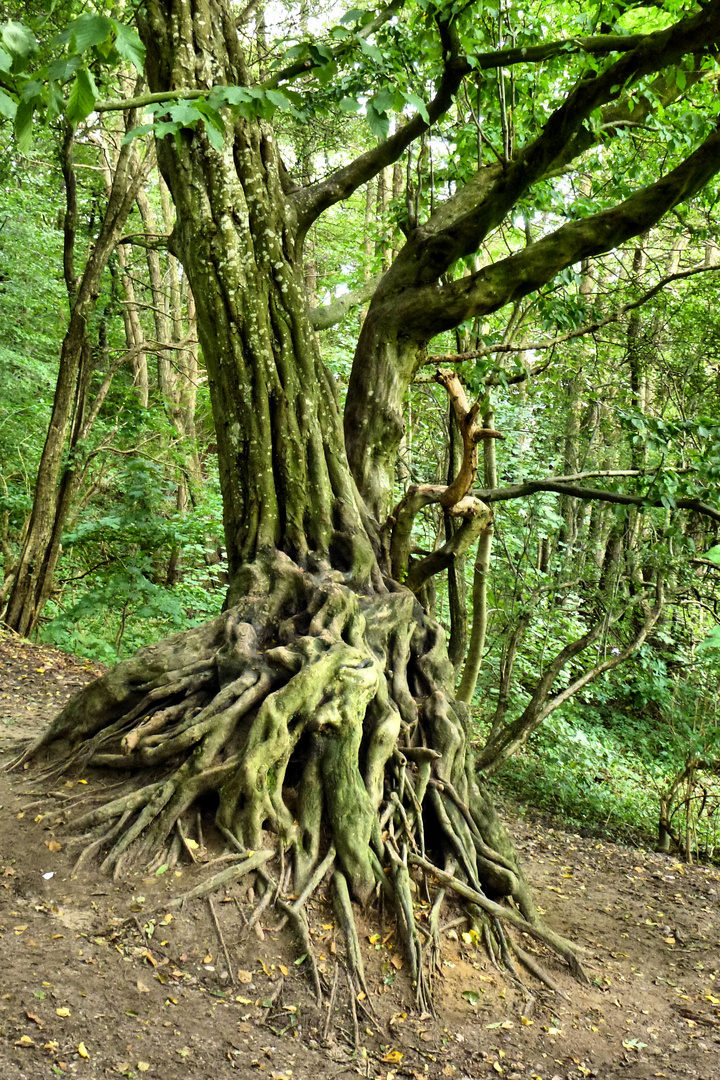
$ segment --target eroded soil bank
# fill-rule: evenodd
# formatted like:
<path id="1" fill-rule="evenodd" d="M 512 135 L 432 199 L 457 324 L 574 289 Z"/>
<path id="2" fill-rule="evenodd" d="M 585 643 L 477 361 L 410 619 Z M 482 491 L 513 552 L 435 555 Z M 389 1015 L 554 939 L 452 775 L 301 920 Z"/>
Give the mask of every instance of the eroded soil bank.
<path id="1" fill-rule="evenodd" d="M 345 1075 L 378 1078 L 504 1077 L 508 1080 L 578 1080 L 586 1077 L 720 1080 L 720 872 L 714 867 L 688 867 L 671 858 L 580 837 L 519 819 L 509 822 L 537 897 L 550 925 L 580 944 L 593 985 L 581 988 L 549 954 L 541 958 L 568 998 L 532 985 L 533 1000 L 494 968 L 457 925 L 445 932 L 444 977 L 435 983 L 438 1019 L 412 1014 L 402 955 L 396 948 L 393 917 L 365 926 L 366 964 L 376 1024 L 369 1021 L 364 1001 L 356 1007 L 362 1049 L 353 1052 L 353 1018 L 341 970 L 332 1015 L 315 1005 L 297 946 L 269 907 L 258 929 L 245 927 L 252 908 L 245 884 L 170 911 L 168 902 L 219 868 L 207 866 L 219 854 L 201 817 L 196 829 L 194 857 L 169 875 L 132 875 L 115 884 L 90 863 L 73 876 L 74 854 L 63 823 L 95 793 L 120 779 L 107 774 L 71 775 L 45 784 L 34 766 L 19 775 L 0 774 L 0 1076 L 9 1080 L 45 1080 L 55 1076 L 145 1076 L 173 1080 L 222 1080 L 230 1076 L 325 1080 Z M 0 751 L 7 762 L 20 740 L 33 735 L 98 668 L 60 653 L 0 634 Z M 314 907 L 313 935 L 329 987 L 344 946 L 330 907 L 320 900 Z"/>

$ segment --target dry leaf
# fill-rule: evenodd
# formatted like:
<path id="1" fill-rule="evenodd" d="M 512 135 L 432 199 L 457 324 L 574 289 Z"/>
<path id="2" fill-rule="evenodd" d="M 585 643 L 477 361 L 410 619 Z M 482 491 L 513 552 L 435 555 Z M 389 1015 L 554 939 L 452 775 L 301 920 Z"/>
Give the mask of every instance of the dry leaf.
<path id="1" fill-rule="evenodd" d="M 248 984 L 252 982 L 253 978 L 252 973 L 244 969 L 240 969 L 237 973 L 237 977 L 238 981 L 242 984 Z"/>
<path id="2" fill-rule="evenodd" d="M 28 927 L 28 924 L 24 924 L 13 927 L 14 932 L 18 935 L 25 931 Z"/>
<path id="3" fill-rule="evenodd" d="M 26 1011 L 25 1014 L 27 1019 L 35 1023 L 38 1027 L 42 1029 L 44 1025 L 40 1019 L 37 1015 Z"/>
<path id="4" fill-rule="evenodd" d="M 289 973 L 288 969 L 285 965 L 281 964 L 278 965 L 278 966 L 281 973 L 284 977 L 287 977 Z"/>
<path id="5" fill-rule="evenodd" d="M 383 1063 L 398 1064 L 403 1060 L 403 1053 L 397 1050 L 391 1050 L 386 1053 L 382 1059 Z"/>
<path id="6" fill-rule="evenodd" d="M 45 844 L 51 852 L 58 852 L 62 849 L 62 845 L 58 841 L 54 840 L 46 841 L 45 840 Z"/>
<path id="7" fill-rule="evenodd" d="M 14 1045 L 20 1047 L 25 1047 L 23 1048 L 31 1047 L 36 1045 L 32 1039 L 27 1035 L 23 1035 L 20 1039 L 16 1041 Z"/>
<path id="8" fill-rule="evenodd" d="M 138 992 L 143 993 L 150 993 L 150 988 L 139 979 L 136 984 Z"/>

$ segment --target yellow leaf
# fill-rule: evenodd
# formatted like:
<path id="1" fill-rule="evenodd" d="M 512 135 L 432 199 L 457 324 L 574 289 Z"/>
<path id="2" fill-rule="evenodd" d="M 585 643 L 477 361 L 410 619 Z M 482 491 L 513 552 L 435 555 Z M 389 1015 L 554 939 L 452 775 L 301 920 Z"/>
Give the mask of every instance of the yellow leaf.
<path id="1" fill-rule="evenodd" d="M 89 1059 L 89 1053 L 84 1042 L 80 1042 L 77 1049 L 80 1056 L 85 1059 Z"/>
<path id="2" fill-rule="evenodd" d="M 368 936 L 368 939 L 371 944 L 375 944 L 381 941 L 381 934 L 373 934 Z"/>
<path id="3" fill-rule="evenodd" d="M 673 937 L 665 937 L 667 938 L 663 938 L 663 941 L 669 945 L 673 945 L 676 944 L 676 939 Z"/>
<path id="4" fill-rule="evenodd" d="M 235 1001 L 243 1005 L 253 1005 L 253 1000 L 243 996 L 236 996 Z"/>
<path id="5" fill-rule="evenodd" d="M 521 1016 L 520 1019 L 522 1025 L 527 1026 L 531 1026 L 535 1023 L 533 1020 L 525 1016 Z"/>
<path id="6" fill-rule="evenodd" d="M 398 1064 L 403 1060 L 403 1053 L 397 1050 L 389 1050 L 382 1059 L 383 1063 Z"/>
<path id="7" fill-rule="evenodd" d="M 493 1062 L 493 1069 L 500 1075 L 502 1075 L 504 1070 L 498 1061 Z"/>
<path id="8" fill-rule="evenodd" d="M 202 964 L 211 964 L 213 959 L 213 958 L 211 954 L 207 954 L 204 958 L 202 962 L 204 963 Z"/>
<path id="9" fill-rule="evenodd" d="M 150 1064 L 146 1062 L 142 1061 L 137 1061 L 137 1067 L 140 1072 L 145 1072 L 149 1070 Z"/>
<path id="10" fill-rule="evenodd" d="M 163 918 L 161 921 L 162 924 L 166 925 L 172 922 L 173 918 L 173 916 L 171 913 L 167 913 Z"/>
<path id="11" fill-rule="evenodd" d="M 278 965 L 278 966 L 281 973 L 284 977 L 287 977 L 289 973 L 288 969 L 285 965 L 281 964 Z"/>
<path id="12" fill-rule="evenodd" d="M 193 851 L 199 850 L 199 844 L 195 840 L 191 838 L 187 838 L 185 841 L 186 846 Z"/>
<path id="13" fill-rule="evenodd" d="M 43 820 L 44 815 L 43 814 L 39 814 L 34 818 L 34 822 L 37 823 Z"/>
<path id="14" fill-rule="evenodd" d="M 13 928 L 14 932 L 18 935 L 24 932 L 28 928 L 28 924 L 24 924 L 22 925 L 18 925 Z"/>
<path id="15" fill-rule="evenodd" d="M 77 784 L 86 785 L 88 784 L 88 781 L 85 779 L 79 779 Z"/>
<path id="16" fill-rule="evenodd" d="M 45 842 L 46 845 L 51 852 L 57 852 L 62 849 L 62 845 L 58 841 L 54 840 L 46 841 Z"/>
<path id="17" fill-rule="evenodd" d="M 65 1018 L 70 1016 L 71 1012 L 69 1008 L 65 1007 L 61 1007 L 56 1009 L 56 1014 L 61 1017 Z"/>
<path id="18" fill-rule="evenodd" d="M 21 1047 L 30 1047 L 35 1045 L 34 1041 L 27 1035 L 23 1035 L 20 1039 L 16 1041 L 15 1045 Z"/>

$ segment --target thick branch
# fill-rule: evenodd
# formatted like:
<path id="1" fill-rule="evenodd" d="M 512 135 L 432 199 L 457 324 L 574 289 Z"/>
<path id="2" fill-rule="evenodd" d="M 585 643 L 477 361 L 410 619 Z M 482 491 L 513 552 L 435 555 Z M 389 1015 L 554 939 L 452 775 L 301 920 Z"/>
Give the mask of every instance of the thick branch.
<path id="1" fill-rule="evenodd" d="M 488 314 L 540 288 L 566 267 L 589 257 L 604 253 L 647 230 L 675 206 L 696 194 L 720 169 L 720 129 L 716 127 L 698 149 L 676 168 L 656 183 L 639 190 L 618 206 L 564 226 L 516 254 L 442 287 L 434 285 L 408 290 L 400 297 L 394 298 L 393 318 L 397 323 L 412 325 L 418 337 L 430 337 L 474 317 Z"/>
<path id="2" fill-rule="evenodd" d="M 462 440 L 463 451 L 461 463 L 457 475 L 440 496 L 440 504 L 446 509 L 453 507 L 468 493 L 477 474 L 478 458 L 478 443 L 484 439 L 505 438 L 500 432 L 478 426 L 476 422 L 480 407 L 479 403 L 469 405 L 462 383 L 454 372 L 439 369 L 435 377 L 436 381 L 445 388 L 450 400 Z"/>

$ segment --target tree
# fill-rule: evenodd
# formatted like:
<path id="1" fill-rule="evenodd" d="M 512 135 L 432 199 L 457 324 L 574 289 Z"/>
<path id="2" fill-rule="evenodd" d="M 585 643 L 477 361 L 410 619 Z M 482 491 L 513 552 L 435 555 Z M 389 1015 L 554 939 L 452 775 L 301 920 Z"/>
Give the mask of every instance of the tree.
<path id="1" fill-rule="evenodd" d="M 487 29 L 472 8 L 388 6 L 377 14 L 354 11 L 323 42 L 303 41 L 262 83 L 242 46 L 242 24 L 224 0 L 149 0 L 137 15 L 150 93 L 90 105 L 99 110 L 153 107 L 158 161 L 177 211 L 170 247 L 181 261 L 195 296 L 199 339 L 208 373 L 218 447 L 230 581 L 225 612 L 201 627 L 175 636 L 120 664 L 69 704 L 21 760 L 52 746 L 63 762 L 152 771 L 148 783 L 85 815 L 76 825 L 91 832 L 90 850 L 106 845 L 104 867 L 119 872 L 129 857 L 165 863 L 177 849 L 183 815 L 199 797 L 215 793 L 217 829 L 245 858 L 235 872 L 257 869 L 269 890 L 276 884 L 264 867 L 273 847 L 290 854 L 297 903 L 286 910 L 304 934 L 303 900 L 330 870 L 354 976 L 363 977 L 349 896 L 366 903 L 377 886 L 395 902 L 421 1006 L 429 1004 L 421 937 L 414 917 L 412 876 L 429 872 L 438 881 L 427 934 L 436 946 L 439 914 L 447 888 L 458 891 L 503 956 L 510 955 L 500 919 L 548 942 L 581 974 L 571 947 L 541 924 L 512 846 L 474 772 L 466 704 L 455 699 L 442 630 L 421 603 L 428 580 L 450 564 L 490 522 L 491 510 L 472 494 L 479 442 L 499 435 L 478 423 L 480 403 L 471 404 L 453 372 L 440 372 L 464 442 L 461 466 L 449 484 L 412 486 L 396 506 L 392 475 L 402 432 L 402 401 L 431 339 L 471 319 L 481 319 L 538 289 L 566 269 L 644 232 L 675 206 L 694 197 L 720 170 L 720 133 L 702 110 L 713 110 L 706 77 L 720 36 L 720 0 L 649 33 L 606 33 L 543 43 L 536 25 L 512 24 L 517 43 L 483 52 Z M 306 303 L 302 244 L 315 220 L 394 163 L 452 109 L 473 79 L 483 108 L 498 102 L 502 148 L 491 165 L 478 161 L 423 221 L 414 210 L 403 223 L 408 237 L 374 292 L 355 353 L 343 423 L 334 382 L 322 361 Z M 665 114 L 681 95 L 693 104 L 698 138 L 660 175 L 604 206 L 557 225 L 537 241 L 487 263 L 474 263 L 492 229 L 523 206 L 531 191 L 625 129 Z M 371 80 L 365 61 L 380 65 L 382 84 L 365 105 L 380 142 L 315 183 L 297 185 L 283 160 L 273 112 L 309 109 L 309 97 L 335 81 Z M 411 528 L 421 507 L 437 503 L 462 523 L 437 552 L 414 559 Z M 387 85 L 386 57 L 414 31 L 427 55 L 425 105 L 397 66 L 395 87 Z M 527 97 L 514 135 L 503 72 L 527 68 L 545 95 L 541 108 Z M 417 107 L 389 136 L 388 111 Z M 98 42 L 118 31 L 95 21 Z"/>

